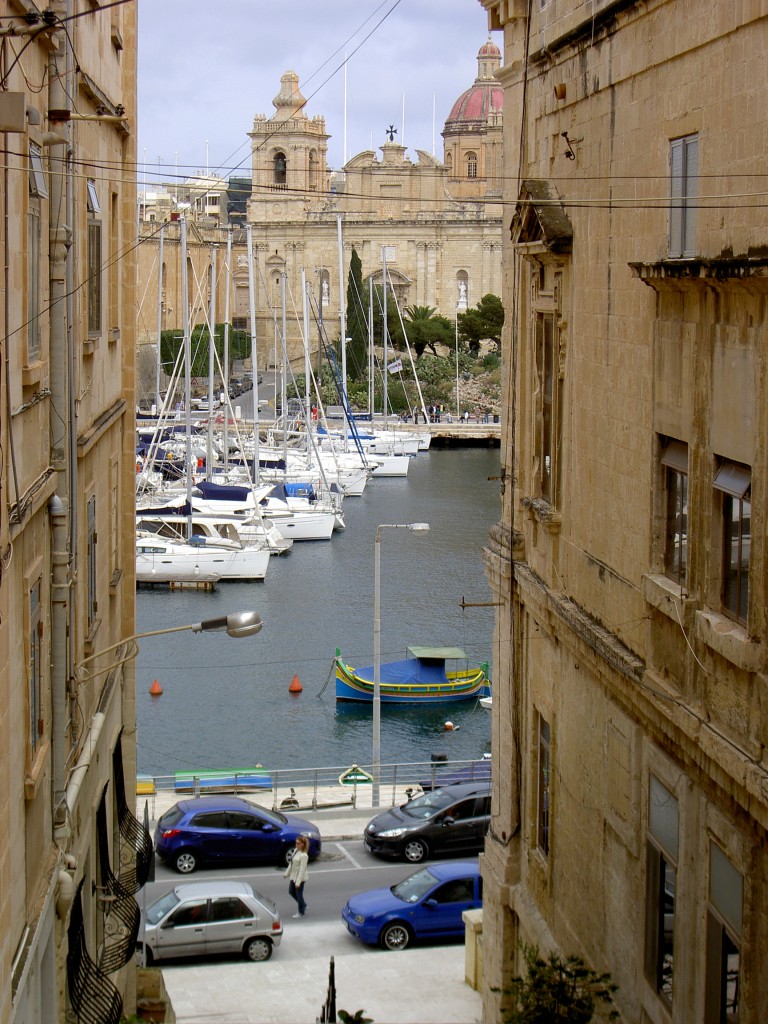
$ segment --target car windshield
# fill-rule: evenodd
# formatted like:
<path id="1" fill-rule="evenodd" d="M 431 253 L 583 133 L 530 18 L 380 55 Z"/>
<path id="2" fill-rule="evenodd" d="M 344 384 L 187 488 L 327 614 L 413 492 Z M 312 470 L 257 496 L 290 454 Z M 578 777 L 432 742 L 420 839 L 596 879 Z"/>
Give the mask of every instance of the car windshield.
<path id="1" fill-rule="evenodd" d="M 146 914 L 147 922 L 152 925 L 156 924 L 171 910 L 181 901 L 173 890 L 160 898 L 148 908 Z"/>
<path id="2" fill-rule="evenodd" d="M 424 868 L 396 885 L 392 886 L 390 890 L 397 898 L 409 903 L 416 903 L 433 887 L 438 880 L 429 868 Z"/>
<path id="3" fill-rule="evenodd" d="M 248 806 L 255 811 L 266 821 L 274 825 L 283 825 L 287 823 L 287 818 L 279 812 L 271 810 L 247 800 Z"/>
<path id="4" fill-rule="evenodd" d="M 425 820 L 431 817 L 441 810 L 451 805 L 455 798 L 441 790 L 424 793 L 401 807 L 403 813 L 419 820 Z"/>

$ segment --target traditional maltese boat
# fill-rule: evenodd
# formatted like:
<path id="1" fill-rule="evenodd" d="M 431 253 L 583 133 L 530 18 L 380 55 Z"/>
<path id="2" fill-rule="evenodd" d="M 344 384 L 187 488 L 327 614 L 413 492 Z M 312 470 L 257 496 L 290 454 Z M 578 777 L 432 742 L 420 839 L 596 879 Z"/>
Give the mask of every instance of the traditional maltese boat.
<path id="1" fill-rule="evenodd" d="M 406 659 L 382 663 L 380 667 L 379 691 L 381 703 L 438 704 L 481 698 L 490 694 L 487 664 L 471 667 L 466 666 L 467 656 L 462 649 L 451 647 L 429 647 L 416 646 L 408 648 Z M 374 667 L 355 668 L 343 660 L 338 649 L 335 657 L 336 679 L 336 701 L 372 702 L 374 696 Z M 447 662 L 465 663 L 449 670 Z"/>

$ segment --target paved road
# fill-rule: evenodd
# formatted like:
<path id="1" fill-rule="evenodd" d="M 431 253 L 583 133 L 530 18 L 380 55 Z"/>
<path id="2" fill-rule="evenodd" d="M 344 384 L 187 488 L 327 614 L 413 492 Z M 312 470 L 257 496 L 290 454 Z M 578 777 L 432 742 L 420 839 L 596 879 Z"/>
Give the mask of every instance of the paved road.
<path id="1" fill-rule="evenodd" d="M 352 1013 L 361 1008 L 378 1024 L 392 1020 L 402 1024 L 428 1024 L 440 1022 L 466 1024 L 481 1020 L 480 996 L 464 983 L 464 944 L 420 945 L 397 953 L 365 946 L 348 934 L 340 919 L 341 908 L 350 894 L 401 880 L 416 869 L 413 865 L 379 860 L 366 851 L 361 841 L 325 842 L 322 856 L 312 864 L 305 892 L 309 910 L 304 920 L 292 920 L 293 907 L 281 869 L 272 865 L 231 870 L 205 870 L 186 877 L 190 880 L 227 876 L 246 880 L 276 903 L 284 920 L 284 938 L 270 961 L 260 964 L 246 963 L 235 958 L 208 958 L 165 966 L 162 971 L 179 1024 L 213 1021 L 229 1024 L 309 1024 L 317 1019 L 326 993 L 331 956 L 335 962 L 338 1006 Z M 149 901 L 184 879 L 158 863 L 156 881 L 147 887 Z"/>

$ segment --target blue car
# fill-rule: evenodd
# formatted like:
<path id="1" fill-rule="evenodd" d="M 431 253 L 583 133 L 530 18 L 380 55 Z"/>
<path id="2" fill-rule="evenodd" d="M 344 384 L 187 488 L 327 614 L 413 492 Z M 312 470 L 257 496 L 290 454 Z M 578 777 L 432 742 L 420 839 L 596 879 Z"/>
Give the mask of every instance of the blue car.
<path id="1" fill-rule="evenodd" d="M 463 912 L 482 906 L 482 881 L 477 860 L 436 865 L 423 868 L 392 887 L 372 890 L 350 897 L 342 912 L 342 918 L 350 933 L 365 943 L 391 950 L 404 950 L 412 940 L 460 937 L 464 934 Z"/>
<path id="2" fill-rule="evenodd" d="M 154 836 L 155 850 L 162 860 L 183 874 L 192 873 L 199 865 L 208 865 L 265 862 L 287 864 L 294 852 L 296 838 L 303 834 L 309 838 L 309 859 L 313 860 L 321 853 L 321 838 L 317 827 L 307 820 L 268 809 L 242 798 L 233 796 L 206 796 L 176 802 L 158 821 Z"/>

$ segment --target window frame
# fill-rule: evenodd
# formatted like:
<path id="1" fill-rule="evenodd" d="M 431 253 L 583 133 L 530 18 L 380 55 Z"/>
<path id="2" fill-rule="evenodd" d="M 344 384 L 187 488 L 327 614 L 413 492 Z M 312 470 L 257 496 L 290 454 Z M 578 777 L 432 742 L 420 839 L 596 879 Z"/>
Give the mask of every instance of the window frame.
<path id="1" fill-rule="evenodd" d="M 748 621 L 749 605 L 749 578 L 751 567 L 751 467 L 726 460 L 721 460 L 713 480 L 713 489 L 720 494 L 721 536 L 721 580 L 720 601 L 723 614 L 746 626 Z M 748 552 L 744 566 L 744 540 L 748 541 Z M 734 541 L 736 558 L 734 563 Z"/>
<path id="2" fill-rule="evenodd" d="M 696 233 L 696 200 L 698 196 L 698 132 L 684 136 L 669 141 L 670 197 L 669 226 L 669 256 L 675 258 L 690 258 L 696 255 L 695 237 Z"/>
<path id="3" fill-rule="evenodd" d="M 537 727 L 536 732 L 537 744 L 536 783 L 536 820 L 535 833 L 536 849 L 548 861 L 551 847 L 551 758 L 552 754 L 551 735 L 551 726 L 541 713 L 537 711 Z"/>
<path id="4" fill-rule="evenodd" d="M 687 584 L 687 556 L 688 446 L 683 442 L 669 438 L 664 448 L 660 462 L 665 471 L 665 523 L 664 572 L 666 576 L 682 586 Z"/>
<path id="5" fill-rule="evenodd" d="M 87 332 L 89 337 L 93 338 L 101 335 L 103 322 L 103 274 L 102 270 L 103 236 L 102 222 L 99 216 L 101 210 L 95 180 L 86 179 L 87 195 L 86 204 L 88 217 L 86 231 L 86 292 Z"/>
<path id="6" fill-rule="evenodd" d="M 98 610 L 97 589 L 97 544 L 96 515 L 96 497 L 93 493 L 88 499 L 86 512 L 87 536 L 86 546 L 87 558 L 86 616 L 89 634 L 96 623 Z"/>
<path id="7" fill-rule="evenodd" d="M 478 155 L 473 151 L 468 151 L 465 158 L 466 162 L 467 178 L 472 179 L 476 179 L 478 176 Z"/>
<path id="8" fill-rule="evenodd" d="M 562 400 L 563 390 L 560 379 L 560 369 L 558 315 L 555 310 L 535 309 L 534 314 L 534 332 L 535 370 L 537 383 L 536 414 L 538 423 L 536 433 L 536 452 L 539 464 L 537 486 L 540 497 L 554 508 L 558 507 L 560 490 L 559 462 L 562 439 Z M 547 335 L 547 324 L 551 325 L 551 332 Z"/>
<path id="9" fill-rule="evenodd" d="M 709 880 L 707 910 L 704 1024 L 719 1024 L 723 1021 L 738 1019 L 741 975 L 740 968 L 743 916 L 744 876 L 733 864 L 717 843 L 710 840 L 709 849 Z M 727 889 L 738 885 L 739 908 L 734 907 Z M 735 955 L 737 959 L 734 979 L 732 959 Z M 736 1002 L 728 1004 L 729 994 Z"/>
<path id="10" fill-rule="evenodd" d="M 43 599 L 42 576 L 37 576 L 28 587 L 28 687 L 29 714 L 28 719 L 28 735 L 30 755 L 30 761 L 34 761 L 39 747 L 43 740 L 44 731 L 42 673 L 44 620 L 43 619 Z"/>
<path id="11" fill-rule="evenodd" d="M 679 848 L 679 800 L 653 773 L 649 773 L 648 814 L 646 842 L 645 963 L 645 978 L 667 1007 L 671 1009 L 674 993 L 675 905 L 677 894 L 677 879 Z M 653 803 L 655 796 L 660 797 L 665 794 L 665 803 L 674 802 L 674 837 L 666 827 L 670 822 L 654 821 Z M 673 882 L 671 931 L 667 927 L 667 898 L 670 876 Z"/>

